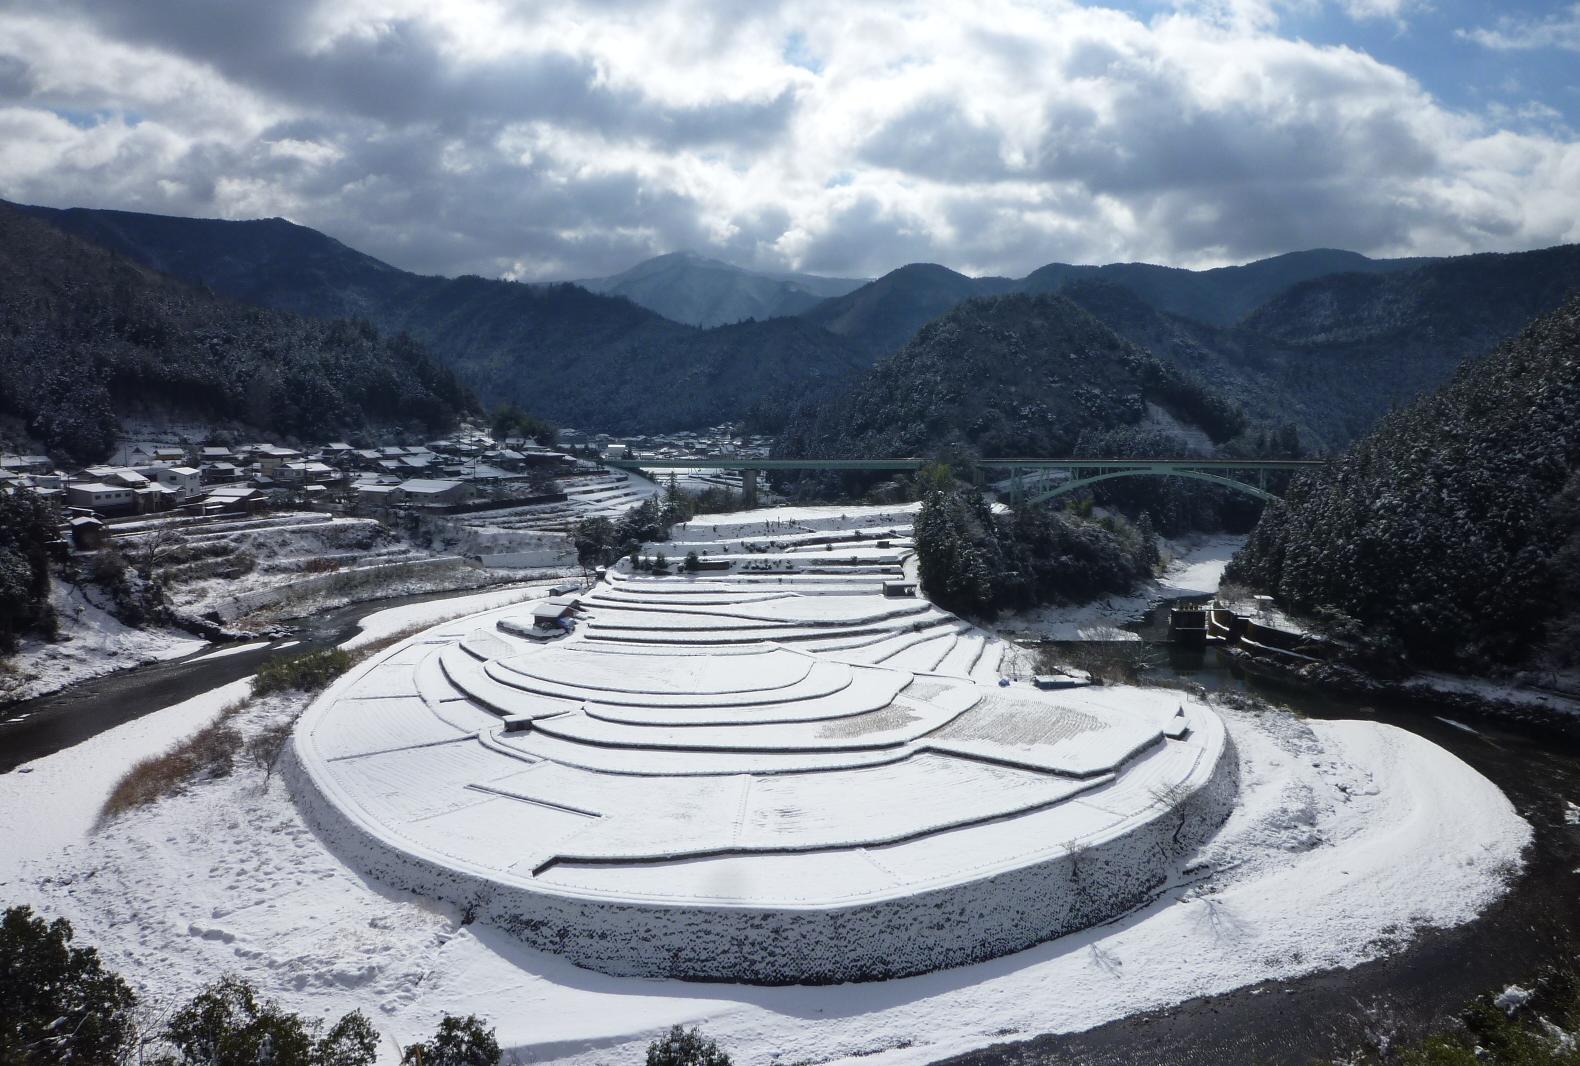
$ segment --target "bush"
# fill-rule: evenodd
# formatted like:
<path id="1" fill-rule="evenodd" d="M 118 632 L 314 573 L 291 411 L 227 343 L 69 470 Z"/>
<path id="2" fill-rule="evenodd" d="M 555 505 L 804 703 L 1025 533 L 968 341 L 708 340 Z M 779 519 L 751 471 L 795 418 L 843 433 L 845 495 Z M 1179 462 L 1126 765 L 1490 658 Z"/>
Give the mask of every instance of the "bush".
<path id="1" fill-rule="evenodd" d="M 483 1021 L 472 1015 L 462 1018 L 446 1014 L 441 1021 L 435 1035 L 423 1044 L 409 1045 L 404 1052 L 401 1063 L 425 1066 L 498 1066 L 501 1060 L 501 1053 L 492 1028 L 485 1028 Z"/>
<path id="2" fill-rule="evenodd" d="M 686 1032 L 680 1025 L 674 1025 L 665 1036 L 652 1042 L 647 1049 L 646 1066 L 732 1066 L 728 1055 L 719 1049 L 715 1041 L 704 1037 L 696 1027 Z"/>
<path id="3" fill-rule="evenodd" d="M 73 930 L 63 918 L 47 924 L 26 906 L 8 908 L 0 922 L 0 1062 L 12 1066 L 61 1063 L 111 1063 L 129 1050 L 135 1032 L 130 1013 L 136 999 L 128 986 L 115 974 L 104 969 L 94 948 L 72 948 Z"/>
<path id="4" fill-rule="evenodd" d="M 350 653 L 338 648 L 327 648 L 288 658 L 269 660 L 260 667 L 252 682 L 253 696 L 261 696 L 284 691 L 314 692 L 323 689 L 352 666 L 356 660 Z"/>
<path id="5" fill-rule="evenodd" d="M 152 1059 L 153 1066 L 278 1066 L 372 1066 L 376 1059 L 378 1038 L 371 1025 L 359 1010 L 343 1016 L 322 1038 L 318 1035 L 323 1023 L 285 1011 L 272 1001 L 259 1001 L 255 988 L 239 978 L 227 976 L 207 987 L 172 1016 L 161 1036 L 175 1051 Z"/>

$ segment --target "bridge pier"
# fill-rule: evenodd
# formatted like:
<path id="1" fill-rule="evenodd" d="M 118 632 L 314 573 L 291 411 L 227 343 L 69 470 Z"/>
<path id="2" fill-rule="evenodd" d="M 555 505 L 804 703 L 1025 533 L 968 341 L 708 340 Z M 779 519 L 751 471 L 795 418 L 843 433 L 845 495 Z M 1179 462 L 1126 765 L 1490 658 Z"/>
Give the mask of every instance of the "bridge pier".
<path id="1" fill-rule="evenodd" d="M 758 505 L 758 479 L 759 471 L 751 468 L 741 470 L 742 482 L 742 499 L 743 509 L 755 509 Z"/>

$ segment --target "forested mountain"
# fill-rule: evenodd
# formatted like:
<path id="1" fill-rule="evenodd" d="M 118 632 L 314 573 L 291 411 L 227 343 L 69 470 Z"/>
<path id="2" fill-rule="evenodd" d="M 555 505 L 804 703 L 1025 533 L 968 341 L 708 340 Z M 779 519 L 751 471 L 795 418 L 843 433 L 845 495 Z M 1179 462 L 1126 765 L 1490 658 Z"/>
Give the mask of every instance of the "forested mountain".
<path id="1" fill-rule="evenodd" d="M 1194 272 L 1137 264 L 1085 267 L 1050 265 L 1021 280 L 973 279 L 933 266 L 910 266 L 806 313 L 872 354 L 880 354 L 898 337 L 971 295 L 1007 291 L 1058 291 L 1069 297 L 1121 335 L 1235 400 L 1258 422 L 1296 425 L 1305 446 L 1322 451 L 1342 448 L 1389 410 L 1443 384 L 1463 360 L 1486 352 L 1535 316 L 1556 307 L 1566 294 L 1580 287 L 1580 245 L 1538 251 L 1432 260 L 1368 260 L 1342 251 L 1303 252 L 1221 270 Z M 1234 322 L 1252 300 L 1264 301 Z"/>
<path id="2" fill-rule="evenodd" d="M 417 343 L 405 337 L 384 337 L 366 323 L 329 322 L 245 306 L 193 289 L 0 203 L 0 413 L 21 421 L 24 431 L 60 455 L 81 461 L 101 460 L 110 452 L 118 432 L 118 414 L 159 415 L 194 421 L 234 422 L 268 433 L 316 440 L 379 426 L 400 426 L 424 432 L 446 429 L 476 404 L 471 394 Z"/>
<path id="3" fill-rule="evenodd" d="M 1415 663 L 1471 672 L 1488 660 L 1516 661 L 1547 641 L 1551 655 L 1570 666 L 1580 665 L 1580 298 L 1573 298 L 1485 357 L 1464 364 L 1448 386 L 1392 414 L 1330 467 L 1295 483 L 1283 504 L 1267 508 L 1250 541 L 1232 563 L 1228 577 L 1272 593 L 1296 609 L 1338 611 L 1375 642 L 1400 648 Z"/>
<path id="4" fill-rule="evenodd" d="M 1373 260 L 1353 252 L 1324 249 L 1292 253 L 1244 265 L 1197 271 L 1139 263 L 1094 266 L 1051 263 L 1020 279 L 997 277 L 972 278 L 935 264 L 912 264 L 900 268 L 844 296 L 830 300 L 803 313 L 875 357 L 895 350 L 925 324 L 966 299 L 1012 292 L 1039 293 L 1062 291 L 1070 285 L 1100 283 L 1123 288 L 1151 310 L 1185 316 L 1205 324 L 1230 325 L 1290 285 L 1339 272 L 1387 273 L 1410 268 L 1430 260 Z"/>
<path id="5" fill-rule="evenodd" d="M 29 208 L 54 224 L 109 245 L 141 262 L 236 299 L 327 317 L 360 315 L 387 332 L 405 331 L 421 341 L 491 404 L 509 401 L 557 423 L 626 433 L 691 428 L 741 416 L 774 430 L 791 401 L 807 398 L 866 365 L 850 344 L 806 321 L 774 319 L 706 331 L 671 321 L 623 298 L 598 295 L 569 284 L 537 286 L 474 277 L 446 278 L 412 274 L 381 263 L 314 231 L 278 219 L 250 222 L 180 219 L 122 212 Z"/>
<path id="6" fill-rule="evenodd" d="M 1353 252 L 1331 249 L 1317 249 L 1290 253 L 1246 264 L 1196 271 L 1139 263 L 1080 266 L 1053 264 L 1040 268 L 1017 283 L 1017 292 L 1059 291 L 1071 283 L 1089 282 L 1107 283 L 1125 288 L 1155 310 L 1188 317 L 1210 325 L 1229 326 L 1284 289 L 1304 281 L 1340 273 L 1392 273 L 1430 262 L 1426 259 L 1397 259 L 1375 260 Z"/>
<path id="7" fill-rule="evenodd" d="M 968 299 L 1010 292 L 1015 283 L 1008 278 L 972 278 L 936 264 L 909 264 L 841 297 L 830 299 L 804 313 L 804 317 L 847 339 L 871 359 L 892 352 L 910 340 L 920 328 Z"/>
<path id="8" fill-rule="evenodd" d="M 827 278 L 813 275 L 751 271 L 688 251 L 657 256 L 611 277 L 578 280 L 573 283 L 596 293 L 620 296 L 674 321 L 703 328 L 798 314 L 831 297 L 841 296 L 865 284 L 867 279 Z"/>
<path id="9" fill-rule="evenodd" d="M 959 447 L 985 457 L 1067 455 L 1080 439 L 1124 426 L 1141 426 L 1152 414 L 1194 428 L 1211 440 L 1227 440 L 1245 427 L 1239 412 L 1207 389 L 1128 342 L 1062 295 L 1010 295 L 969 300 L 923 328 L 908 345 L 882 360 L 832 402 L 803 409 L 781 437 L 778 452 L 789 456 L 928 455 Z"/>

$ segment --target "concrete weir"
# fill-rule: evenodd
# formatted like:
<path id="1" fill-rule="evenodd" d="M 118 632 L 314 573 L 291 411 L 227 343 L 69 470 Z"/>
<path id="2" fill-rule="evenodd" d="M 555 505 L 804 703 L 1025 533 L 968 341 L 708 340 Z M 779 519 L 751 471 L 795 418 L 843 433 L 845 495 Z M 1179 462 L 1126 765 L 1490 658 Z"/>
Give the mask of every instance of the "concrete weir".
<path id="1" fill-rule="evenodd" d="M 649 577 L 621 571 L 581 601 L 578 631 L 548 644 L 520 637 L 531 603 L 439 625 L 361 664 L 317 699 L 298 724 L 285 769 L 299 805 L 348 861 L 384 883 L 453 902 L 534 946 L 603 973 L 775 984 L 869 980 L 921 973 L 1005 954 L 1115 916 L 1146 900 L 1223 820 L 1235 800 L 1237 763 L 1219 718 L 1203 704 L 1173 692 L 1096 688 L 1048 692 L 996 683 L 1002 643 L 917 599 L 904 604 L 882 597 L 883 572 L 818 580 L 789 573 Z"/>

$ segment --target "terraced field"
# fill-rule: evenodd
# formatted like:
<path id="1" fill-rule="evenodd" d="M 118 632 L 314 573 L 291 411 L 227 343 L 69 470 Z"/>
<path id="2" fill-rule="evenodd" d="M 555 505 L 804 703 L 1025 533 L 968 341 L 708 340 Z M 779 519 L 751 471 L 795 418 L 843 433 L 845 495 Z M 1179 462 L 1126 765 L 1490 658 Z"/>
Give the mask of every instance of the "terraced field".
<path id="1" fill-rule="evenodd" d="M 903 576 L 910 556 L 909 512 L 865 510 L 788 521 L 765 511 L 681 526 L 666 554 L 694 550 L 716 568 L 699 575 L 634 573 L 627 562 L 578 599 L 574 633 L 537 629 L 529 603 L 443 625 L 396 646 L 339 681 L 298 724 L 288 772 L 299 803 L 346 855 L 379 880 L 457 902 L 536 946 L 607 973 L 775 983 L 862 980 L 917 973 L 1000 955 L 1110 917 L 1142 902 L 1225 816 L 1235 796 L 1234 763 L 1221 722 L 1206 706 L 1170 693 L 1094 688 L 1049 693 L 999 677 L 1005 643 L 916 597 L 885 597 L 883 583 Z"/>

